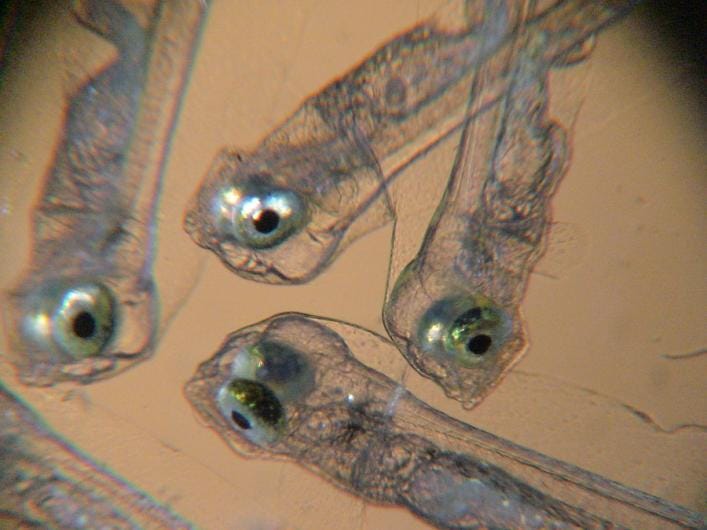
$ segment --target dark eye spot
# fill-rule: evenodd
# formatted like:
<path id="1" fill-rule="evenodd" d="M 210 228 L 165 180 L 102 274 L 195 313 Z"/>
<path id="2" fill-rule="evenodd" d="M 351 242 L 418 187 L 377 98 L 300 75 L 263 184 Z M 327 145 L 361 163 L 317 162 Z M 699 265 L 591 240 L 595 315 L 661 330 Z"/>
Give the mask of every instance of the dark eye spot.
<path id="1" fill-rule="evenodd" d="M 96 331 L 96 323 L 95 319 L 91 313 L 84 311 L 76 316 L 73 321 L 73 331 L 76 336 L 82 339 L 88 339 L 92 337 Z"/>
<path id="2" fill-rule="evenodd" d="M 454 322 L 454 326 L 457 327 L 467 326 L 476 323 L 482 319 L 482 311 L 480 307 L 475 307 L 465 312 Z"/>
<path id="3" fill-rule="evenodd" d="M 407 95 L 406 92 L 406 87 L 404 81 L 396 77 L 389 80 L 385 88 L 385 100 L 388 105 L 394 108 L 402 107 L 405 103 Z"/>
<path id="4" fill-rule="evenodd" d="M 476 355 L 482 355 L 487 352 L 491 345 L 492 341 L 491 337 L 487 335 L 483 334 L 479 334 L 469 339 L 467 343 L 467 347 L 470 352 Z"/>
<path id="5" fill-rule="evenodd" d="M 258 423 L 264 423 L 270 426 L 275 426 L 282 421 L 284 413 L 281 403 L 274 393 L 266 386 L 259 382 L 246 379 L 236 378 L 229 385 L 229 389 L 233 398 L 235 399 L 250 412 L 251 416 L 255 418 Z M 231 411 L 231 417 L 235 423 L 245 429 L 251 428 L 251 420 L 247 419 L 240 413 L 236 411 Z"/>
<path id="6" fill-rule="evenodd" d="M 265 387 L 265 389 L 262 398 L 256 402 L 252 408 L 259 418 L 269 425 L 274 426 L 283 418 L 283 411 L 281 403 L 270 390 Z"/>
<path id="7" fill-rule="evenodd" d="M 365 428 L 359 423 L 354 421 L 350 421 L 345 424 L 341 433 L 339 440 L 347 444 L 353 444 L 354 439 L 365 432 Z"/>
<path id="8" fill-rule="evenodd" d="M 257 231 L 263 234 L 269 234 L 277 228 L 280 222 L 280 218 L 277 212 L 267 209 L 262 211 L 253 218 L 253 225 Z"/>
<path id="9" fill-rule="evenodd" d="M 285 383 L 295 379 L 303 373 L 306 368 L 301 359 L 301 355 L 280 344 L 272 342 L 263 342 L 260 347 L 264 354 L 263 365 L 256 370 L 257 380 L 279 383 Z"/>
<path id="10" fill-rule="evenodd" d="M 481 319 L 482 314 L 481 309 L 482 308 L 476 307 L 475 307 L 468 312 L 468 318 L 473 321 Z"/>
<path id="11" fill-rule="evenodd" d="M 236 411 L 232 411 L 231 415 L 232 419 L 236 425 L 245 430 L 251 429 L 251 424 L 246 417 Z"/>

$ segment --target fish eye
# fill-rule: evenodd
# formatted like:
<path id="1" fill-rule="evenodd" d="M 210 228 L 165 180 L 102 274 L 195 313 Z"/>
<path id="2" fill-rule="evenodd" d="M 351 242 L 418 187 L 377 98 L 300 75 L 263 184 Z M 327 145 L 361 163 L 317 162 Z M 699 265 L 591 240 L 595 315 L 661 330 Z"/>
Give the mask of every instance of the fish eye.
<path id="1" fill-rule="evenodd" d="M 95 355 L 101 353 L 112 337 L 115 325 L 115 304 L 112 296 L 106 287 L 100 284 L 85 284 L 68 289 L 63 293 L 53 317 L 55 333 L 55 339 L 60 348 L 75 358 L 81 358 Z"/>
<path id="2" fill-rule="evenodd" d="M 285 426 L 285 418 L 283 406 L 273 391 L 263 383 L 243 378 L 234 378 L 219 390 L 217 398 L 219 408 L 224 417 L 250 441 L 260 446 L 274 443 L 280 438 Z"/>
<path id="3" fill-rule="evenodd" d="M 107 287 L 99 283 L 52 283 L 39 292 L 33 308 L 25 318 L 25 328 L 36 341 L 56 347 L 64 353 L 75 359 L 80 359 L 101 354 L 114 336 L 116 325 L 116 305 L 114 297 Z"/>
<path id="4" fill-rule="evenodd" d="M 279 399 L 285 402 L 302 397 L 310 392 L 314 387 L 315 371 L 311 364 L 301 352 L 286 344 L 270 340 L 263 340 L 238 352 L 233 359 L 231 367 L 231 374 L 235 377 L 249 379 L 260 382 L 265 385 L 277 395 Z"/>
<path id="5" fill-rule="evenodd" d="M 279 395 L 286 399 L 292 399 L 308 393 L 314 386 L 314 371 L 309 363 L 301 353 L 284 344 L 270 341 L 264 341 L 255 347 L 255 352 L 259 359 L 255 374 L 257 380 L 267 384 Z"/>
<path id="6" fill-rule="evenodd" d="M 231 236 L 245 246 L 255 249 L 267 249 L 279 244 L 303 226 L 306 220 L 306 208 L 301 196 L 290 190 L 276 187 L 268 188 L 263 185 L 254 184 L 246 187 L 231 186 L 223 190 L 216 196 L 214 206 L 218 227 L 221 232 Z"/>
<path id="7" fill-rule="evenodd" d="M 510 319 L 505 311 L 483 296 L 472 296 L 446 299 L 434 304 L 422 318 L 418 337 L 424 351 L 450 357 L 463 366 L 473 366 L 490 358 L 500 350 L 511 329 Z"/>

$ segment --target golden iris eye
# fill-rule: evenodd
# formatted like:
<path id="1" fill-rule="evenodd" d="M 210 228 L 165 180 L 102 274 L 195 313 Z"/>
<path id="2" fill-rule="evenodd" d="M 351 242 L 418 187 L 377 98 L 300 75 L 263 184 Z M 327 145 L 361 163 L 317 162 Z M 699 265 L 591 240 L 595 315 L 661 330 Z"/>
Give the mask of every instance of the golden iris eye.
<path id="1" fill-rule="evenodd" d="M 423 351 L 451 358 L 463 366 L 472 366 L 488 359 L 501 348 L 511 329 L 510 319 L 505 311 L 483 296 L 472 296 L 445 299 L 433 305 L 421 319 L 418 338 Z"/>
<path id="2" fill-rule="evenodd" d="M 214 213 L 218 229 L 223 233 L 231 236 L 246 247 L 257 249 L 270 248 L 279 244 L 305 224 L 307 215 L 305 204 L 298 194 L 288 189 L 273 187 L 255 183 L 244 187 L 231 186 L 222 190 L 216 197 L 214 203 Z"/>
<path id="3" fill-rule="evenodd" d="M 235 378 L 221 388 L 217 396 L 218 406 L 224 416 L 233 425 L 248 439 L 258 445 L 267 445 L 276 442 L 279 438 L 285 426 L 285 419 L 284 410 L 280 401 L 274 393 L 266 385 L 249 379 Z"/>
<path id="4" fill-rule="evenodd" d="M 25 332 L 29 334 L 32 340 L 49 348 L 55 348 L 75 359 L 80 359 L 102 353 L 115 335 L 117 316 L 117 307 L 114 297 L 109 289 L 101 283 L 83 282 L 54 281 L 32 295 L 28 313 L 25 317 Z"/>

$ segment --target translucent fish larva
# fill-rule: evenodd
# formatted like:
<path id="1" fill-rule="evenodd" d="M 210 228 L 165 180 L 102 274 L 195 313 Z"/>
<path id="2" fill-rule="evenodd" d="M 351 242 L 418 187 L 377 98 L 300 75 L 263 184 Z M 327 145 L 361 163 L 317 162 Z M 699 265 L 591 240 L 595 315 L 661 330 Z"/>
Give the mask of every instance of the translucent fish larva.
<path id="1" fill-rule="evenodd" d="M 384 307 L 384 321 L 387 329 L 405 357 L 418 372 L 439 384 L 447 395 L 470 407 L 482 400 L 521 357 L 527 348 L 526 330 L 520 308 L 529 276 L 545 249 L 551 222 L 550 201 L 568 166 L 567 132 L 548 116 L 548 73 L 554 63 L 548 62 L 546 49 L 554 39 L 564 40 L 566 30 L 561 25 L 552 32 L 518 35 L 515 50 L 507 49 L 482 66 L 471 92 L 470 109 L 484 99 L 485 85 L 505 71 L 510 83 L 505 96 L 468 124 L 464 131 L 445 193 L 435 212 L 416 256 L 408 263 L 394 283 Z"/>
<path id="2" fill-rule="evenodd" d="M 304 101 L 289 118 L 266 136 L 254 149 L 222 148 L 213 161 L 187 209 L 183 225 L 195 243 L 215 253 L 234 273 L 255 281 L 280 284 L 305 283 L 319 274 L 356 238 L 391 221 L 395 214 L 386 186 L 405 167 L 504 94 L 511 80 L 505 71 L 497 70 L 471 108 L 467 107 L 469 91 L 481 65 L 507 53 L 515 38 L 522 34 L 551 35 L 544 58 L 548 63 L 565 64 L 578 61 L 589 52 L 584 44 L 598 30 L 627 10 L 631 1 L 604 3 L 575 0 L 555 3 L 531 14 L 523 25 L 485 25 L 484 18 L 487 13 L 512 13 L 526 8 L 524 2 L 493 0 L 466 2 L 466 17 L 458 15 L 459 2 L 450 4 L 451 17 L 444 9 L 428 20 L 383 45 L 361 63 Z"/>
<path id="3" fill-rule="evenodd" d="M 3 305 L 11 346 L 9 357 L 23 382 L 34 385 L 50 385 L 67 379 L 87 383 L 130 366 L 151 354 L 160 320 L 158 298 L 151 270 L 155 253 L 155 217 L 165 156 L 206 7 L 204 2 L 185 0 L 149 5 L 108 1 L 84 0 L 72 4 L 75 21 L 114 46 L 118 53 L 94 75 L 85 80 L 69 98 L 60 139 L 33 214 L 33 243 L 29 262 L 22 277 L 8 293 Z"/>
<path id="4" fill-rule="evenodd" d="M 330 322 L 298 314 L 282 314 L 229 335 L 216 353 L 202 364 L 185 386 L 186 397 L 205 422 L 235 450 L 244 455 L 292 459 L 340 487 L 371 502 L 401 505 L 438 528 L 640 528 L 644 529 L 703 528 L 704 516 L 525 448 L 444 415 L 414 397 L 388 377 L 358 362 L 352 344 L 364 345 L 380 358 L 394 354 L 394 344 L 363 329 L 336 322 L 346 336 L 333 332 Z M 241 377 L 261 346 L 278 344 L 272 355 L 297 356 L 299 365 L 312 371 L 314 385 L 299 386 L 301 391 L 288 397 L 252 372 L 250 377 Z M 237 404 L 223 400 L 224 393 L 237 389 L 242 393 Z M 301 370 L 286 371 L 299 381 Z"/>

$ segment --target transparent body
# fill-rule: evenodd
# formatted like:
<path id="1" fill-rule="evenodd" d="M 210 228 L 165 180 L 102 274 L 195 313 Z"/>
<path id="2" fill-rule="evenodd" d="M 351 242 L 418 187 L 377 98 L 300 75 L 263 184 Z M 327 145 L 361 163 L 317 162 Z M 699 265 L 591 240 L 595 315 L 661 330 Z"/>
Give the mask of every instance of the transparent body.
<path id="1" fill-rule="evenodd" d="M 283 314 L 229 335 L 216 353 L 203 363 L 185 386 L 185 396 L 209 426 L 240 454 L 292 459 L 340 487 L 369 501 L 400 505 L 439 528 L 459 529 L 526 528 L 702 528 L 703 516 L 526 449 L 445 416 L 421 402 L 394 381 L 358 362 L 352 349 L 370 351 L 378 357 L 389 356 L 395 345 L 365 330 L 341 323 L 321 321 L 298 314 Z"/>
<path id="2" fill-rule="evenodd" d="M 690 65 L 665 57 L 637 14 L 604 33 L 593 54 L 584 103 L 577 118 L 571 167 L 553 201 L 553 220 L 578 228 L 581 250 L 561 266 L 543 259 L 531 279 L 523 306 L 529 331 L 528 353 L 497 389 L 472 411 L 465 411 L 433 385 L 413 373 L 399 354 L 380 359 L 361 351 L 361 360 L 400 382 L 433 407 L 487 431 L 601 475 L 696 510 L 704 510 L 703 355 L 668 361 L 663 355 L 683 355 L 703 349 L 702 321 L 704 262 L 701 243 L 705 229 L 701 201 L 705 160 L 698 113 L 691 107 Z M 384 333 L 380 313 L 386 290 L 393 227 L 373 233 L 350 247 L 325 274 L 309 285 L 285 288 L 239 280 L 211 255 L 193 293 L 171 324 L 154 357 L 119 376 L 81 388 L 32 389 L 19 385 L 9 364 L 3 358 L 1 378 L 36 409 L 66 439 L 202 528 L 429 528 L 428 524 L 403 509 L 379 506 L 344 492 L 295 463 L 239 457 L 193 413 L 181 390 L 198 365 L 216 351 L 226 334 L 287 309 L 335 318 Z M 222 1 L 212 7 L 166 170 L 159 219 L 155 278 L 165 295 L 184 288 L 183 277 L 195 278 L 194 268 L 183 268 L 195 246 L 181 228 L 184 208 L 218 149 L 227 144 L 253 146 L 310 96 L 394 35 L 427 18 L 441 6 L 435 3 L 306 3 L 284 6 L 280 2 L 236 9 Z M 58 136 L 66 81 L 65 63 L 50 51 L 55 41 L 72 43 L 60 23 L 37 20 L 45 35 L 23 54 L 23 67 L 4 83 L 2 114 L 2 209 L 2 284 L 10 287 L 23 269 L 30 246 L 28 219 Z M 406 169 L 395 182 L 408 190 L 408 203 L 399 205 L 391 276 L 413 258 L 451 170 L 458 134 Z"/>
<path id="3" fill-rule="evenodd" d="M 96 71 L 77 76 L 77 86 L 67 90 L 59 138 L 31 215 L 33 234 L 32 247 L 25 271 L 3 298 L 3 311 L 9 339 L 9 356 L 24 384 L 48 386 L 68 379 L 86 383 L 115 374 L 150 355 L 158 338 L 162 311 L 152 272 L 157 241 L 155 228 L 164 164 L 203 15 L 206 6 L 188 1 L 169 4 L 141 3 L 130 9 L 127 3 L 76 1 L 68 11 L 67 33 L 83 31 L 87 42 L 77 44 L 79 52 L 90 56 L 91 46 L 108 46 L 113 53 Z M 16 22 L 8 15 L 8 25 Z"/>

